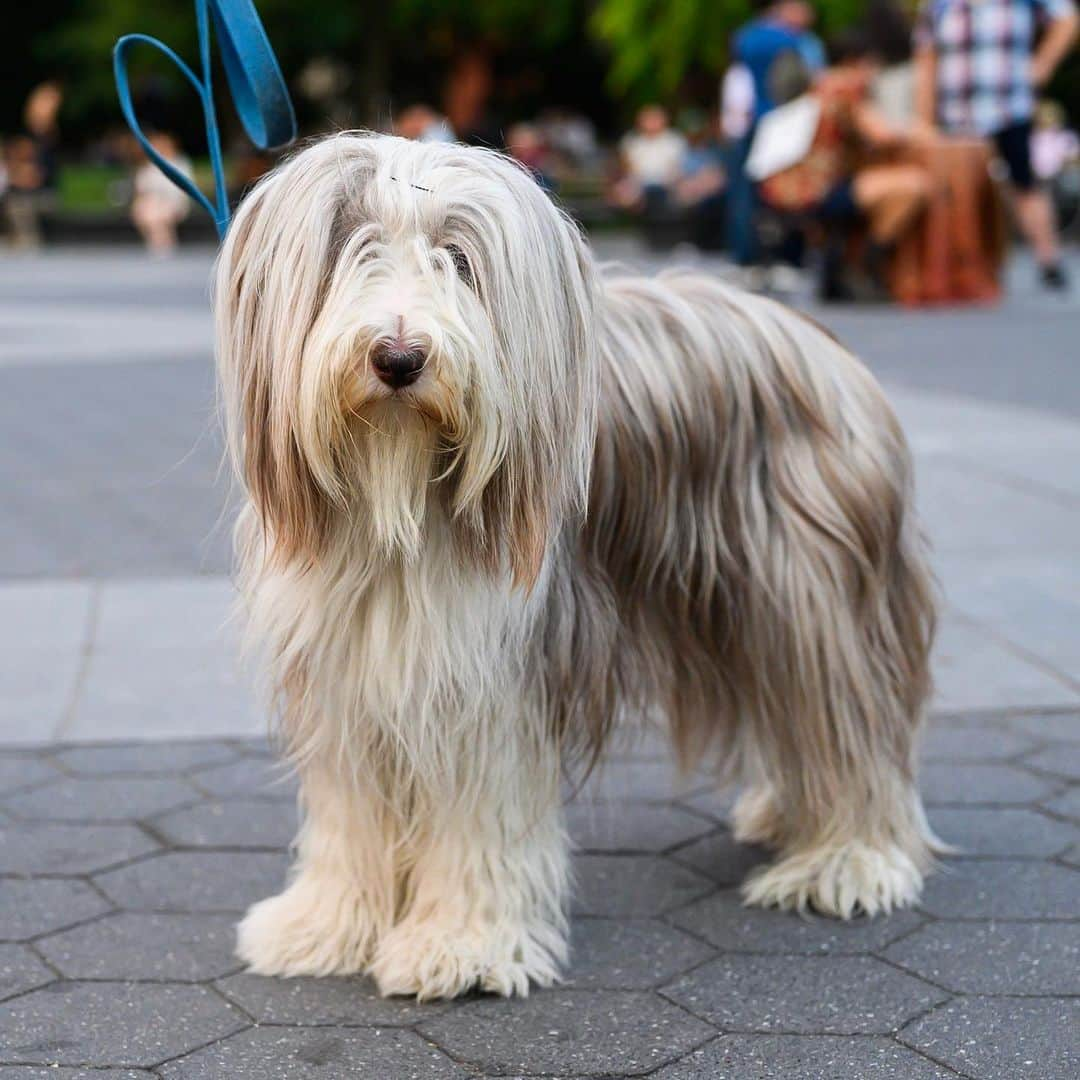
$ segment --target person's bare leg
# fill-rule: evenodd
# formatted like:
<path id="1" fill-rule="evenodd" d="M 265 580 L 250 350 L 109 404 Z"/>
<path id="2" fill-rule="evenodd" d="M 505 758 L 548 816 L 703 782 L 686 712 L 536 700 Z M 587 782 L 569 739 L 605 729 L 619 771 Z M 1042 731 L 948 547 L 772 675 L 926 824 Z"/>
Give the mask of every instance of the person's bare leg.
<path id="1" fill-rule="evenodd" d="M 1031 246 L 1040 267 L 1050 267 L 1059 264 L 1060 254 L 1056 218 L 1053 203 L 1045 190 L 1036 187 L 1025 191 L 1016 190 L 1014 199 L 1017 219 L 1022 233 Z"/>
<path id="2" fill-rule="evenodd" d="M 854 194 L 857 205 L 867 214 L 872 239 L 877 244 L 887 246 L 893 244 L 914 221 L 928 201 L 930 190 L 930 179 L 924 170 L 916 166 L 897 165 L 872 168 L 861 171 L 854 179 Z"/>

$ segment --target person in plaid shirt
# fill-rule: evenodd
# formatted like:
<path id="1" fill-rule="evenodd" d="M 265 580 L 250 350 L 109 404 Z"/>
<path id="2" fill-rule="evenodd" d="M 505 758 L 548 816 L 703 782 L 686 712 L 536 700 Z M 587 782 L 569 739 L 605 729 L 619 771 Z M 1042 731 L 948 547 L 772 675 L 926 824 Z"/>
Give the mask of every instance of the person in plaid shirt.
<path id="1" fill-rule="evenodd" d="M 917 107 L 920 120 L 955 135 L 972 135 L 992 139 L 1009 171 L 1019 222 L 1039 261 L 1043 282 L 1053 289 L 1068 285 L 1061 264 L 1052 202 L 1038 184 L 1031 163 L 1030 143 L 1036 93 L 1046 84 L 1075 41 L 1080 23 L 1072 0 L 923 0 L 915 31 L 917 78 Z"/>

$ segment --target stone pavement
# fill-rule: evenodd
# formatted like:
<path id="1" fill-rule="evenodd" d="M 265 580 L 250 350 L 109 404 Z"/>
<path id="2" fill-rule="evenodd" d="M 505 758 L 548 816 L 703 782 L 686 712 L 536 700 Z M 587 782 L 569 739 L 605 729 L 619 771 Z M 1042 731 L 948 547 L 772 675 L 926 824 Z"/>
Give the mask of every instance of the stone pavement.
<path id="1" fill-rule="evenodd" d="M 572 963 L 564 986 L 512 1001 L 476 997 L 449 1005 L 379 999 L 366 979 L 278 980 L 245 974 L 232 953 L 235 921 L 247 905 L 281 887 L 295 821 L 294 792 L 259 741 L 238 739 L 59 746 L 0 754 L 0 939 L 0 1079 L 158 1075 L 169 1080 L 519 1076 L 652 1076 L 665 1080 L 792 1077 L 880 1080 L 947 1077 L 1072 1079 L 1080 1074 L 1080 828 L 1080 723 L 1077 712 L 963 714 L 935 722 L 926 746 L 924 783 L 934 827 L 967 852 L 931 879 L 919 910 L 848 923 L 741 908 L 735 886 L 762 855 L 734 843 L 724 822 L 725 805 L 703 776 L 681 784 L 655 748 L 623 749 L 568 810 L 577 848 Z"/>
<path id="2" fill-rule="evenodd" d="M 272 1078 L 649 1075 L 673 1078 L 1077 1077 L 1080 1073 L 1080 382 L 1075 363 L 1080 296 L 1051 300 L 1032 294 L 1020 263 L 1011 299 L 995 311 L 921 314 L 866 310 L 822 313 L 886 380 L 918 456 L 920 502 L 949 604 L 936 661 L 938 691 L 922 776 L 933 825 L 964 851 L 931 880 L 919 910 L 850 925 L 740 909 L 734 886 L 761 855 L 733 844 L 725 824 L 726 803 L 701 776 L 681 784 L 657 747 L 624 747 L 567 813 L 578 847 L 573 961 L 564 986 L 512 1003 L 478 997 L 450 1006 L 379 1000 L 366 980 L 274 981 L 243 974 L 232 955 L 233 925 L 244 906 L 281 886 L 294 822 L 292 784 L 273 769 L 228 623 L 227 489 L 218 472 L 220 447 L 213 416 L 205 251 L 150 264 L 131 251 L 0 259 L 0 748 L 0 985 L 0 1080 L 89 1077 Z"/>

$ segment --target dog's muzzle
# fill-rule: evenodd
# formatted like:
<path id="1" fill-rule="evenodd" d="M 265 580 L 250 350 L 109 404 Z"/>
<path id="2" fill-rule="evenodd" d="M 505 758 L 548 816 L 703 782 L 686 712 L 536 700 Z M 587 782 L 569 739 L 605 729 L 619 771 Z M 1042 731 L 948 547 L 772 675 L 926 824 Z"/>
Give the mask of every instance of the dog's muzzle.
<path id="1" fill-rule="evenodd" d="M 379 343 L 372 351 L 371 364 L 379 379 L 392 388 L 400 389 L 412 384 L 419 378 L 427 359 L 425 351 L 417 348 L 397 345 L 393 343 Z"/>

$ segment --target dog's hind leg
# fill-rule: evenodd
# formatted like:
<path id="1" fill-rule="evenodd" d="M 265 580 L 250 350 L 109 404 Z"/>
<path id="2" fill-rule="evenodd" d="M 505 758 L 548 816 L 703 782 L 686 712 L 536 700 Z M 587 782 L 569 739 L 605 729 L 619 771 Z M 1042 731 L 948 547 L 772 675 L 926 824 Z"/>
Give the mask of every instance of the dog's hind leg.
<path id="1" fill-rule="evenodd" d="M 392 923 L 394 899 L 394 825 L 386 807 L 365 793 L 344 762 L 315 760 L 300 768 L 303 821 L 296 843 L 297 857 L 288 886 L 281 894 L 252 905 L 239 927 L 237 953 L 256 974 L 285 976 L 353 974 L 365 970 L 379 938 Z"/>
<path id="2" fill-rule="evenodd" d="M 845 918 L 860 910 L 871 915 L 914 902 L 937 845 L 926 823 L 915 781 L 916 741 L 930 687 L 929 658 L 935 620 L 934 589 L 914 514 L 911 463 L 903 435 L 883 395 L 866 370 L 815 327 L 773 305 L 747 301 L 748 333 L 760 351 L 748 364 L 749 398 L 756 407 L 733 415 L 727 438 L 755 468 L 731 472 L 723 505 L 740 507 L 725 535 L 735 569 L 724 580 L 737 619 L 725 658 L 740 721 L 739 742 L 760 780 L 738 806 L 734 822 L 742 835 L 776 848 L 778 861 L 753 873 L 743 889 L 748 903 L 817 910 Z"/>
<path id="3" fill-rule="evenodd" d="M 735 808 L 734 821 L 738 837 L 763 843 L 779 851 L 776 863 L 756 871 L 743 887 L 749 903 L 799 909 L 810 906 L 822 912 L 847 918 L 857 911 L 873 914 L 910 904 L 917 898 L 935 843 L 927 827 L 915 781 L 915 746 L 925 690 L 928 613 L 922 609 L 921 566 L 910 566 L 907 552 L 892 552 L 882 580 L 860 598 L 843 581 L 850 582 L 830 545 L 805 535 L 798 548 L 784 552 L 784 571 L 771 584 L 779 604 L 762 603 L 748 620 L 770 645 L 767 653 L 757 652 L 760 679 L 752 680 L 743 711 L 763 780 L 744 794 Z"/>

